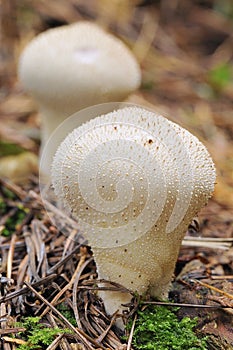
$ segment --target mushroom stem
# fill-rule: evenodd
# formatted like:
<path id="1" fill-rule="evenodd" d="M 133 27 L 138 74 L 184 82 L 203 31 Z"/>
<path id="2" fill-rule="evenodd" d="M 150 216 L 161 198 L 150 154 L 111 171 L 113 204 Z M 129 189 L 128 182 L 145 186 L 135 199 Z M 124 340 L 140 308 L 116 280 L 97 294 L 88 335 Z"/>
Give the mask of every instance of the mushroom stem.
<path id="1" fill-rule="evenodd" d="M 136 291 L 140 295 L 144 295 L 147 293 L 154 297 L 165 299 L 167 298 L 175 266 L 177 260 L 182 239 L 185 233 L 179 230 L 184 228 L 179 227 L 176 231 L 172 233 L 172 238 L 164 232 L 153 230 L 149 231 L 146 235 L 127 245 L 119 247 L 104 249 L 93 247 L 92 248 L 97 268 L 99 278 L 121 284 L 126 287 L 129 291 Z M 120 292 L 115 291 L 113 292 L 106 290 L 99 293 L 104 302 L 107 313 L 113 314 L 117 308 L 121 311 L 127 309 L 121 304 L 129 304 L 132 298 L 132 293 Z M 163 241 L 160 237 L 164 237 Z M 147 263 L 149 261 L 154 263 Z"/>
<path id="2" fill-rule="evenodd" d="M 70 115 L 63 111 L 64 112 L 49 109 L 44 107 L 45 106 L 40 105 L 39 108 L 39 113 L 41 120 L 41 143 L 40 152 L 42 153 L 47 141 L 48 141 L 53 132 L 57 127 L 60 124 Z"/>
<path id="3" fill-rule="evenodd" d="M 70 133 L 76 128 L 99 115 L 112 112 L 114 110 L 122 108 L 131 105 L 126 103 L 112 102 L 110 103 L 105 103 L 85 108 L 73 114 L 71 109 L 69 109 L 70 116 L 66 119 L 66 113 L 62 106 L 54 111 L 52 107 L 44 106 L 43 104 L 39 104 L 39 109 L 41 113 L 41 116 L 44 122 L 41 126 L 42 130 L 42 141 L 40 151 L 40 182 L 44 184 L 49 181 L 51 170 L 51 165 L 55 154 L 57 149 L 66 136 Z M 59 124 L 57 126 L 57 118 L 52 118 L 58 115 Z"/>

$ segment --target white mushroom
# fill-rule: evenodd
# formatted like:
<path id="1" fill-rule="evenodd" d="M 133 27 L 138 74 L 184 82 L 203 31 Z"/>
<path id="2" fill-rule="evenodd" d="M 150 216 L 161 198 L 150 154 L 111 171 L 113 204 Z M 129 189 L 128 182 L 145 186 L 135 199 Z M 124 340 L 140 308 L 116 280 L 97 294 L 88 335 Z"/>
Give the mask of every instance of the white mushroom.
<path id="1" fill-rule="evenodd" d="M 97 267 L 99 278 L 119 283 L 128 289 L 142 295 L 147 292 L 156 297 L 166 298 L 182 240 L 189 224 L 200 209 L 206 204 L 214 189 L 215 169 L 212 160 L 203 144 L 194 136 L 184 129 L 163 117 L 144 109 L 136 107 L 128 107 L 96 118 L 76 129 L 66 137 L 57 150 L 52 167 L 52 181 L 57 198 L 62 201 L 78 222 L 83 235 L 88 239 L 93 251 Z M 118 309 L 123 310 L 122 305 L 130 301 L 131 295 L 126 293 L 103 291 L 100 294 L 104 301 L 107 312 L 111 314 Z"/>
<path id="2" fill-rule="evenodd" d="M 66 118 L 75 112 L 91 105 L 111 101 L 121 101 L 140 86 L 141 76 L 139 66 L 129 49 L 117 38 L 107 33 L 97 25 L 89 22 L 79 22 L 74 24 L 68 25 L 45 31 L 31 41 L 21 55 L 19 63 L 19 79 L 26 90 L 35 98 L 38 103 L 42 119 L 42 148 L 55 128 Z"/>

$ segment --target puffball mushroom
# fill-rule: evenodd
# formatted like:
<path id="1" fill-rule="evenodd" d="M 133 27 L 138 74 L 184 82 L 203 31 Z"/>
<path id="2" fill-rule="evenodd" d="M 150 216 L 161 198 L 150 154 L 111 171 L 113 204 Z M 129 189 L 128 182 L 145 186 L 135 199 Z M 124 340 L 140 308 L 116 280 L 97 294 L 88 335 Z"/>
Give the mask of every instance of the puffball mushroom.
<path id="1" fill-rule="evenodd" d="M 77 220 L 81 231 L 88 240 L 95 258 L 99 278 L 118 283 L 130 290 L 142 295 L 148 292 L 153 297 L 166 298 L 182 240 L 189 224 L 197 213 L 207 202 L 213 191 L 216 174 L 213 162 L 205 147 L 197 138 L 181 127 L 165 118 L 150 111 L 137 107 L 127 107 L 93 119 L 71 132 L 60 145 L 55 155 L 52 166 L 52 182 L 56 196 Z M 110 314 L 123 309 L 122 305 L 130 301 L 132 295 L 116 291 L 103 291 L 99 294 L 104 300 L 106 311 Z"/>
<path id="2" fill-rule="evenodd" d="M 122 101 L 132 92 L 139 87 L 141 80 L 140 68 L 133 55 L 123 42 L 106 32 L 94 23 L 82 21 L 77 23 L 48 30 L 40 34 L 29 43 L 22 53 L 19 63 L 19 79 L 26 90 L 35 98 L 38 103 L 42 119 L 42 149 L 51 134 L 62 121 L 75 112 L 89 106 L 110 101 Z"/>

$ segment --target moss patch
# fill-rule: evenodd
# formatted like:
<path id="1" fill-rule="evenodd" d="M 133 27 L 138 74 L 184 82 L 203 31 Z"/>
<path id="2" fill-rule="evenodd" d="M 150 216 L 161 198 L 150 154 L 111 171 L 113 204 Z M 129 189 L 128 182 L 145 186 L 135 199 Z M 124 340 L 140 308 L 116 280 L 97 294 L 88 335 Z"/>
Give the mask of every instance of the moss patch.
<path id="1" fill-rule="evenodd" d="M 158 350 L 195 350 L 199 349 L 203 350 L 207 350 L 206 339 L 199 339 L 194 330 L 197 324 L 197 319 L 191 319 L 185 316 L 183 319 L 179 320 L 175 313 L 165 306 L 156 306 L 158 307 L 149 306 L 142 311 L 138 311 L 138 317 L 135 326 L 133 338 L 133 345 L 135 349 Z"/>

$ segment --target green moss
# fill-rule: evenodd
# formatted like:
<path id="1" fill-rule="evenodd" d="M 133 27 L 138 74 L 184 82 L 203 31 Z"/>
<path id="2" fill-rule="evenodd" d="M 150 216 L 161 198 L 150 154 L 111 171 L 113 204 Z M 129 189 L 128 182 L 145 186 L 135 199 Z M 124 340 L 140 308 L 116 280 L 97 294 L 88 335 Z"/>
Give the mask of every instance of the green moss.
<path id="1" fill-rule="evenodd" d="M 233 5 L 232 0 L 215 0 L 213 3 L 213 9 L 218 12 L 222 15 L 226 17 L 226 18 L 233 19 Z"/>
<path id="2" fill-rule="evenodd" d="M 149 91 L 153 90 L 154 86 L 154 82 L 151 80 L 146 80 L 148 81 L 143 81 L 141 85 L 141 90 Z"/>
<path id="3" fill-rule="evenodd" d="M 7 188 L 3 186 L 1 188 L 2 193 L 7 199 L 11 199 L 12 200 L 16 199 L 16 196 L 12 191 Z"/>
<path id="4" fill-rule="evenodd" d="M 229 84 L 233 82 L 233 72 L 232 65 L 228 63 L 223 63 L 216 66 L 211 70 L 208 73 L 208 79 L 211 86 L 216 92 L 220 92 Z"/>
<path id="5" fill-rule="evenodd" d="M 156 307 L 150 306 L 142 311 L 138 311 L 138 317 L 136 321 L 133 337 L 133 346 L 135 349 L 156 350 L 207 350 L 206 339 L 199 339 L 193 330 L 197 324 L 197 319 L 191 319 L 187 317 L 180 320 L 177 317 L 175 313 L 165 306 L 158 306 Z M 129 324 L 129 328 L 133 324 Z"/>
<path id="6" fill-rule="evenodd" d="M 19 350 L 29 350 L 42 349 L 47 348 L 47 346 L 51 344 L 54 339 L 58 334 L 65 333 L 70 333 L 70 329 L 61 329 L 57 327 L 53 328 L 49 328 L 40 323 L 40 317 L 26 317 L 20 322 L 16 326 L 25 328 L 25 331 L 18 333 L 22 340 L 26 341 L 26 344 L 19 345 L 17 348 Z"/>
<path id="7" fill-rule="evenodd" d="M 62 303 L 58 305 L 57 308 L 61 313 L 73 326 L 77 326 L 77 323 L 72 310 L 69 307 L 69 306 L 64 303 Z"/>
<path id="8" fill-rule="evenodd" d="M 0 140 L 0 157 L 2 157 L 12 155 L 16 155 L 21 153 L 24 152 L 24 149 L 21 147 L 15 144 Z"/>
<path id="9" fill-rule="evenodd" d="M 17 197 L 12 191 L 7 188 L 3 186 L 1 186 L 0 205 L 0 216 L 3 217 L 3 216 L 8 214 L 8 212 L 10 216 L 5 220 L 4 220 L 1 228 L 0 235 L 7 237 L 14 233 L 17 228 L 17 225 L 20 225 L 26 216 L 29 211 L 29 209 L 24 207 L 22 203 L 19 202 Z M 10 211 L 14 208 L 13 212 Z"/>
<path id="10" fill-rule="evenodd" d="M 4 225 L 5 226 L 1 232 L 1 235 L 6 237 L 10 236 L 16 229 L 18 224 L 19 225 L 20 225 L 27 214 L 28 210 L 29 209 L 25 208 L 24 207 L 19 205 L 17 211 L 11 216 L 7 219 Z M 3 201 L 2 203 L 0 199 L 0 212 L 1 210 L 1 206 L 4 207 Z M 6 207 L 3 209 L 6 210 Z M 4 212 L 3 213 L 4 215 Z"/>
<path id="11" fill-rule="evenodd" d="M 0 214 L 1 216 L 5 214 L 6 212 L 7 206 L 5 202 L 1 196 L 0 198 Z"/>

